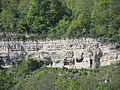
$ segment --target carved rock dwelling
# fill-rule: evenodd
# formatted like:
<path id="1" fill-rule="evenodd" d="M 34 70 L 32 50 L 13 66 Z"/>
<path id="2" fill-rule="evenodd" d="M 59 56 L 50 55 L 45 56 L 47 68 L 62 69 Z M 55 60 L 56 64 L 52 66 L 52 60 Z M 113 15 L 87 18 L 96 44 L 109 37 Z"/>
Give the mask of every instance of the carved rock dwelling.
<path id="1" fill-rule="evenodd" d="M 81 38 L 79 39 L 74 39 L 56 40 L 44 40 L 46 41 L 40 40 L 1 40 L 0 43 L 0 60 L 2 60 L 4 61 L 6 65 L 10 65 L 14 62 L 15 63 L 19 63 L 24 57 L 31 56 L 29 57 L 35 58 L 39 60 L 43 60 L 44 61 L 46 66 L 57 67 L 77 68 L 91 68 L 98 67 L 102 66 L 109 65 L 112 63 L 114 63 L 120 60 L 120 50 L 118 50 L 114 49 L 115 45 L 116 44 L 104 44 L 95 39 L 89 38 Z"/>

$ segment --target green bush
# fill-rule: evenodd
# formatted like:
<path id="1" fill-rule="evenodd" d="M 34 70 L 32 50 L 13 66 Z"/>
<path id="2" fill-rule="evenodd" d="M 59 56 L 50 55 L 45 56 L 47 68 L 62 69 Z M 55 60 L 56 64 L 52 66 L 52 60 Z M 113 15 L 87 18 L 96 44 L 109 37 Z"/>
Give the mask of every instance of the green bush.
<path id="1" fill-rule="evenodd" d="M 28 73 L 38 69 L 45 64 L 41 61 L 38 61 L 28 57 L 24 59 L 18 68 L 21 72 L 25 73 L 29 74 Z"/>
<path id="2" fill-rule="evenodd" d="M 6 73 L 5 71 L 1 70 L 0 71 L 0 90 L 9 90 L 14 84 L 12 80 L 12 76 Z"/>

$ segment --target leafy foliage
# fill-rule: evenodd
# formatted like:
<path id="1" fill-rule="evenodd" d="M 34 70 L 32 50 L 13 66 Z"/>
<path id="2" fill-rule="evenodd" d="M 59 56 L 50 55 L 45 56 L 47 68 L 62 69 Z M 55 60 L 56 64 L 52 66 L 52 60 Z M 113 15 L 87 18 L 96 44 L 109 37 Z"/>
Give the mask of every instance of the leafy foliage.
<path id="1" fill-rule="evenodd" d="M 18 68 L 19 71 L 23 73 L 28 74 L 28 73 L 38 69 L 45 64 L 41 61 L 38 61 L 33 59 L 29 57 L 28 57 L 24 59 Z"/>
<path id="2" fill-rule="evenodd" d="M 32 71 L 29 70 L 29 72 L 30 73 L 25 74 L 25 72 L 21 72 L 19 68 L 18 70 L 18 67 L 22 69 L 22 71 L 25 66 L 24 65 L 16 67 L 11 68 L 6 71 L 0 71 L 0 85 L 2 85 L 2 90 L 7 90 L 5 89 L 9 88 L 9 90 L 119 90 L 120 86 L 120 63 L 112 65 L 109 66 L 106 66 L 94 69 L 68 69 L 64 67 L 62 68 L 51 68 L 43 66 L 44 67 L 31 69 Z M 34 66 L 32 64 L 28 64 L 32 67 Z M 28 71 L 24 70 L 26 69 L 23 70 L 27 72 L 28 72 Z M 104 80 L 108 80 L 107 82 Z M 14 80 L 14 84 L 13 82 Z"/>
<path id="3" fill-rule="evenodd" d="M 105 41 L 109 40 L 110 41 L 119 42 L 120 40 L 120 15 L 119 8 L 120 10 L 119 4 L 120 4 L 119 0 L 70 0 L 1 0 L 0 3 L 0 32 L 8 32 L 25 33 L 31 34 L 33 33 L 38 35 L 34 36 L 30 37 L 33 38 L 40 39 L 38 38 L 44 39 L 46 38 L 57 39 L 65 37 L 73 38 L 86 37 L 100 38 Z"/>
<path id="4" fill-rule="evenodd" d="M 0 71 L 0 90 L 7 90 L 12 87 L 14 83 L 13 84 L 12 77 L 12 76 L 7 74 L 5 71 L 1 70 Z"/>

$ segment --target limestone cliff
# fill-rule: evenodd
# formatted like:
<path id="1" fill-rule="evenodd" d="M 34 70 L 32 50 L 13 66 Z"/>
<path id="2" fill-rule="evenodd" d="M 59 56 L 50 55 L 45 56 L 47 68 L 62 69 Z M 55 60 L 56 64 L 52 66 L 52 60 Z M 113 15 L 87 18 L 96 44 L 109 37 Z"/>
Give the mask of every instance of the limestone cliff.
<path id="1" fill-rule="evenodd" d="M 98 67 L 102 66 L 109 65 L 112 63 L 114 63 L 120 60 L 120 50 L 118 50 L 114 49 L 115 45 L 116 44 L 108 44 L 102 43 L 98 40 L 90 38 L 81 38 L 79 39 L 74 39 L 56 40 L 44 40 L 46 41 L 40 40 L 1 40 L 0 43 L 0 59 L 5 61 L 6 65 L 11 65 L 12 62 L 16 62 L 14 63 L 21 61 L 24 57 L 29 56 L 36 59 L 41 60 L 48 62 L 49 61 L 53 63 L 47 63 L 48 66 L 56 67 L 60 67 L 77 68 L 91 68 Z"/>

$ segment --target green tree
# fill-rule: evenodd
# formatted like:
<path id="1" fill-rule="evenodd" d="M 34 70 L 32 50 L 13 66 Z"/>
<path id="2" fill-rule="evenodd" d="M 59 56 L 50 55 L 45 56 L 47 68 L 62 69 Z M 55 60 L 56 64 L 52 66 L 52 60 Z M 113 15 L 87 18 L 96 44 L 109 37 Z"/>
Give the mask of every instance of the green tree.
<path id="1" fill-rule="evenodd" d="M 66 33 L 69 23 L 69 21 L 67 21 L 64 19 L 62 20 L 61 20 L 57 23 L 56 27 L 52 28 L 49 29 L 52 31 L 49 31 L 49 38 L 54 39 L 54 38 L 58 38 L 58 39 L 63 37 L 67 37 L 65 36 L 66 34 L 64 33 Z"/>
<path id="2" fill-rule="evenodd" d="M 56 25 L 63 17 L 64 16 L 70 14 L 66 11 L 66 7 L 61 4 L 63 3 L 58 0 L 40 0 L 42 1 L 36 0 L 31 0 L 31 4 L 28 10 L 28 12 L 26 16 L 27 20 L 26 19 L 27 23 L 26 23 L 29 28 L 28 28 L 31 32 L 35 33 L 39 33 L 39 34 L 43 33 L 47 33 L 49 29 L 50 28 L 56 26 Z M 21 26 L 20 24 L 19 26 Z"/>
<path id="3" fill-rule="evenodd" d="M 86 33 L 86 27 L 87 21 L 84 16 L 84 14 L 80 14 L 76 19 L 72 20 L 71 24 L 69 25 L 68 29 L 67 33 L 68 31 L 68 36 L 72 38 L 73 37 L 79 37 L 83 36 L 84 33 Z"/>
<path id="4" fill-rule="evenodd" d="M 115 4 L 116 5 L 115 1 L 111 0 L 94 0 L 94 6 L 93 10 L 91 14 L 91 31 L 90 29 L 91 36 L 96 37 L 109 38 L 114 35 L 118 33 L 116 33 L 118 30 L 116 27 L 117 22 L 116 24 L 117 18 L 118 17 L 115 13 L 115 6 L 116 8 Z"/>
<path id="5" fill-rule="evenodd" d="M 2 12 L 0 14 L 0 21 L 1 25 L 0 23 L 1 29 L 1 31 L 10 32 L 12 31 L 15 32 L 17 31 L 15 30 L 17 25 L 17 21 L 18 21 L 20 15 L 20 11 L 18 9 L 18 2 L 17 4 L 16 0 L 9 1 L 7 0 L 4 1 L 4 0 L 1 1 L 2 5 Z"/>

